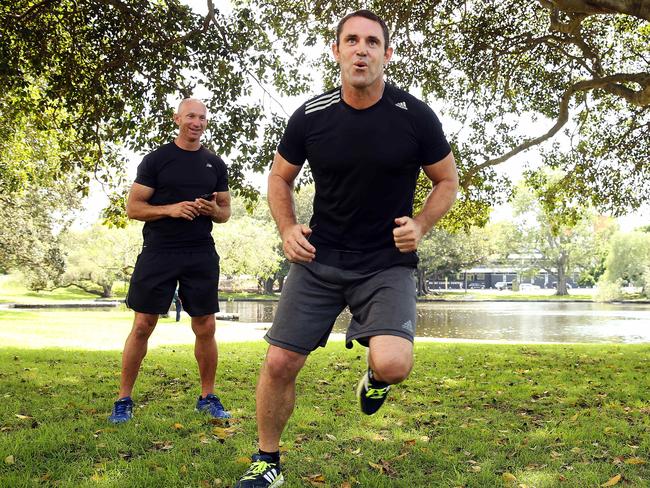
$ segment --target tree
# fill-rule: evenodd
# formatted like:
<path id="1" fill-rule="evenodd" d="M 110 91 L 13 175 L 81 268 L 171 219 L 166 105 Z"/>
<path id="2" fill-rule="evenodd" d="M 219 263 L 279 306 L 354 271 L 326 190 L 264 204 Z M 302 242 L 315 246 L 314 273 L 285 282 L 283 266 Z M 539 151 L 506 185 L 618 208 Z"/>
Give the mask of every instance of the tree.
<path id="1" fill-rule="evenodd" d="M 495 235 L 485 229 L 473 227 L 468 231 L 461 231 L 453 233 L 443 229 L 435 228 L 425 236 L 418 246 L 418 255 L 420 259 L 417 271 L 417 287 L 418 295 L 424 295 L 430 293 L 426 281 L 426 276 L 432 273 L 436 276 L 440 273 L 444 275 L 457 272 L 488 261 L 497 251 Z"/>
<path id="2" fill-rule="evenodd" d="M 522 184 L 518 186 L 513 205 L 518 235 L 515 239 L 519 246 L 521 252 L 533 257 L 532 264 L 553 273 L 557 274 L 557 295 L 568 295 L 566 279 L 570 270 L 590 270 L 598 266 L 603 260 L 604 243 L 615 230 L 615 225 L 611 219 L 605 219 L 582 207 L 575 200 L 569 201 L 557 201 L 557 195 L 548 188 L 554 188 L 563 177 L 558 174 L 547 176 L 548 186 L 540 189 L 532 189 Z"/>
<path id="3" fill-rule="evenodd" d="M 437 100 L 445 119 L 453 119 L 462 126 L 457 132 L 449 133 L 461 174 L 462 196 L 446 221 L 485 224 L 489 207 L 507 195 L 511 181 L 495 172 L 497 166 L 528 149 L 538 147 L 545 166 L 562 171 L 562 195 L 576 197 L 581 204 L 620 214 L 648 200 L 650 193 L 650 139 L 647 135 L 650 124 L 650 60 L 645 53 L 650 42 L 650 1 L 596 0 L 574 1 L 554 0 L 498 2 L 488 1 L 466 2 L 420 0 L 355 2 L 345 1 L 313 1 L 306 10 L 303 3 L 284 0 L 253 1 L 263 21 L 275 30 L 277 36 L 293 46 L 324 46 L 333 40 L 332 27 L 347 12 L 365 5 L 387 20 L 396 56 L 387 69 L 389 80 L 405 88 L 417 87 L 431 101 Z M 324 72 L 324 89 L 337 85 L 336 68 L 327 50 L 313 65 Z M 541 128 L 520 130 L 534 122 Z"/>
<path id="4" fill-rule="evenodd" d="M 255 87 L 273 87 L 282 95 L 294 95 L 303 90 L 305 77 L 296 70 L 301 58 L 281 60 L 273 38 L 252 9 L 241 5 L 228 16 L 216 10 L 212 0 L 206 0 L 208 12 L 205 18 L 197 15 L 179 0 L 60 0 L 17 0 L 0 5 L 0 56 L 3 60 L 0 79 L 0 140 L 12 139 L 24 126 L 39 139 L 52 132 L 68 135 L 51 176 L 77 170 L 94 173 L 109 189 L 120 190 L 113 195 L 113 206 L 108 213 L 118 221 L 124 205 L 124 148 L 144 152 L 168 140 L 173 132 L 172 109 L 167 102 L 171 96 L 178 99 L 194 94 L 209 93 L 207 104 L 213 115 L 213 122 L 205 140 L 206 145 L 223 154 L 235 154 L 230 171 L 232 186 L 252 199 L 257 193 L 244 179 L 244 170 L 251 167 L 262 171 L 268 165 L 284 120 L 269 109 L 273 94 L 261 99 L 250 96 Z M 8 146 L 1 144 L 0 149 L 0 191 L 19 172 L 21 162 L 13 158 Z M 82 193 L 88 192 L 88 176 L 77 185 Z M 23 182 L 40 183 L 26 171 Z"/>
<path id="5" fill-rule="evenodd" d="M 612 236 L 605 264 L 606 270 L 599 282 L 599 286 L 606 290 L 602 295 L 612 294 L 603 298 L 614 298 L 621 295 L 621 287 L 625 285 L 642 287 L 642 293 L 650 297 L 650 234 L 639 231 L 626 233 L 619 232 Z"/>
<path id="6" fill-rule="evenodd" d="M 213 235 L 220 258 L 220 270 L 223 275 L 232 277 L 249 276 L 255 277 L 259 282 L 264 283 L 275 274 L 283 257 L 277 251 L 277 244 L 278 238 L 274 226 L 269 222 L 263 222 L 248 216 L 243 216 L 238 218 L 231 218 L 227 223 L 218 225 L 213 230 Z"/>
<path id="7" fill-rule="evenodd" d="M 106 298 L 112 296 L 114 283 L 118 281 L 129 281 L 138 255 L 142 247 L 142 223 L 132 223 L 125 228 L 109 227 L 96 222 L 91 228 L 79 231 L 71 231 L 62 236 L 65 259 L 65 272 L 57 279 L 56 287 L 62 287 L 75 286 L 87 292 Z"/>
<path id="8" fill-rule="evenodd" d="M 20 192 L 0 192 L 0 268 L 4 271 L 20 269 L 26 279 L 28 287 L 34 290 L 41 290 L 51 287 L 64 270 L 64 258 L 61 246 L 61 232 L 68 228 L 73 218 L 72 213 L 79 207 L 79 198 L 74 186 L 73 174 L 63 175 L 57 183 L 44 181 L 44 185 L 26 184 Z M 36 175 L 40 174 L 40 168 L 33 169 Z M 51 151 L 55 152 L 55 146 L 51 146 Z"/>
<path id="9" fill-rule="evenodd" d="M 0 75 L 0 141 L 13 133 L 15 119 L 35 130 L 73 132 L 60 163 L 61 172 L 77 168 L 92 171 L 110 187 L 119 188 L 125 183 L 119 170 L 125 165 L 121 147 L 143 152 L 169 138 L 172 128 L 168 98 L 210 91 L 208 105 L 216 117 L 205 142 L 217 152 L 235 156 L 230 169 L 233 187 L 251 200 L 258 193 L 245 182 L 244 170 L 266 171 L 288 115 L 274 98 L 311 91 L 312 74 L 321 73 L 323 89 L 336 85 L 336 68 L 325 46 L 332 41 L 332 26 L 346 13 L 363 5 L 373 9 L 388 21 L 397 55 L 388 68 L 388 80 L 408 89 L 418 88 L 426 99 L 436 102 L 445 120 L 454 120 L 460 128 L 449 133 L 461 174 L 462 197 L 445 221 L 457 227 L 486 223 L 489 207 L 507 197 L 512 183 L 494 168 L 531 148 L 537 148 L 544 166 L 563 172 L 558 194 L 577 197 L 581 205 L 619 214 L 648 200 L 650 193 L 650 137 L 650 61 L 645 53 L 650 40 L 650 0 L 516 0 L 511 2 L 431 0 L 322 1 L 254 0 L 238 3 L 228 15 L 215 9 L 212 0 L 206 0 L 207 16 L 200 18 L 178 0 L 60 0 L 18 0 L 0 5 L 0 54 L 4 62 Z M 116 193 L 109 214 L 117 219 L 123 208 L 123 194 Z M 307 51 L 315 46 L 325 54 L 309 64 Z M 12 161 L 7 152 L 0 147 L 0 160 Z M 530 183 L 536 181 L 537 169 L 529 168 Z M 258 88 L 265 96 L 251 96 Z M 534 122 L 539 128 L 522 130 Z"/>

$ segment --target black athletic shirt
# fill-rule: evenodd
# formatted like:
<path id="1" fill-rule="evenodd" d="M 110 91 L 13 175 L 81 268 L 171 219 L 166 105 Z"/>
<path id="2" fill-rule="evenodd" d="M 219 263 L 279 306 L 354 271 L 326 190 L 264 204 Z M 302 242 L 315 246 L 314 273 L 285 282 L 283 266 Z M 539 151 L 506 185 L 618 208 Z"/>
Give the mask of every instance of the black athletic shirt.
<path id="1" fill-rule="evenodd" d="M 188 151 L 180 148 L 175 143 L 171 142 L 146 155 L 138 167 L 135 182 L 155 190 L 148 203 L 152 205 L 163 205 L 177 203 L 183 201 L 191 201 L 205 193 L 228 191 L 228 179 L 226 166 L 222 159 L 204 147 L 196 151 Z M 214 242 L 211 235 L 212 221 L 208 216 L 200 216 L 191 221 L 180 218 L 168 217 L 145 223 L 143 228 L 144 248 L 151 250 L 172 249 L 214 249 Z"/>
<path id="2" fill-rule="evenodd" d="M 386 84 L 382 98 L 374 106 L 361 110 L 353 109 L 342 100 L 340 87 L 309 100 L 292 115 L 278 148 L 280 155 L 293 165 L 301 165 L 308 160 L 315 184 L 314 211 L 310 224 L 313 231 L 310 241 L 316 248 L 316 262 L 354 270 L 375 270 L 397 265 L 417 266 L 417 253 L 400 253 L 393 241 L 394 218 L 405 216 L 411 216 L 416 182 L 421 166 L 433 164 L 447 156 L 451 149 L 444 135 L 440 122 L 432 110 L 423 102 L 396 87 Z"/>

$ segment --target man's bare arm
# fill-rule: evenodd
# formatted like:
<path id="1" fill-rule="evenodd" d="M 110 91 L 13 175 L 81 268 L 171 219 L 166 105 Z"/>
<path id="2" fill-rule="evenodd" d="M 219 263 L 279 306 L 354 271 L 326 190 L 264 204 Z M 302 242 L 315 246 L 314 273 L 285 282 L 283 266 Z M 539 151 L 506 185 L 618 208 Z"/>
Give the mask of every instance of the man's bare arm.
<path id="1" fill-rule="evenodd" d="M 155 221 L 166 217 L 181 218 L 188 220 L 192 220 L 199 215 L 198 204 L 194 201 L 185 201 L 174 204 L 166 205 L 151 205 L 147 202 L 152 196 L 155 190 L 152 188 L 137 183 L 133 183 L 128 196 L 126 208 L 127 216 L 132 219 L 143 221 Z"/>
<path id="2" fill-rule="evenodd" d="M 306 238 L 311 234 L 311 230 L 308 226 L 297 223 L 293 195 L 294 182 L 301 168 L 286 161 L 280 154 L 276 153 L 268 180 L 268 201 L 271 213 L 275 221 L 282 239 L 284 252 L 289 261 L 296 262 L 309 262 L 314 259 L 316 250 Z"/>
<path id="3" fill-rule="evenodd" d="M 413 218 L 405 216 L 394 219 L 397 226 L 393 232 L 396 247 L 402 252 L 411 252 L 416 250 L 420 240 L 447 212 L 454 203 L 458 189 L 458 175 L 454 157 L 451 151 L 446 157 L 434 164 L 428 165 L 423 167 L 424 172 L 433 184 L 433 188 L 427 197 L 420 213 Z"/>

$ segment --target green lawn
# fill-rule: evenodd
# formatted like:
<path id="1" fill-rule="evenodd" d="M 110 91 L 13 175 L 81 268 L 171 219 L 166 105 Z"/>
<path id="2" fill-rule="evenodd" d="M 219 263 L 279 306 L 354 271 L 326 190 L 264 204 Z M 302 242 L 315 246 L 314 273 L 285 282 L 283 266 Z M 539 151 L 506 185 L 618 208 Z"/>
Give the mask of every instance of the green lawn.
<path id="1" fill-rule="evenodd" d="M 650 346 L 533 346 L 423 343 L 416 345 L 416 366 L 409 381 L 394 388 L 385 407 L 370 418 L 359 413 L 353 389 L 366 361 L 364 349 L 346 350 L 339 341 L 313 354 L 299 379 L 297 407 L 283 438 L 283 460 L 288 486 L 377 487 L 597 487 L 620 475 L 620 486 L 645 487 L 650 476 L 650 385 L 649 368 Z M 134 396 L 137 406 L 133 422 L 115 428 L 105 422 L 118 384 L 120 353 L 61 349 L 0 348 L 0 459 L 0 486 L 99 486 L 230 487 L 247 466 L 247 458 L 255 448 L 254 385 L 266 346 L 260 342 L 220 344 L 219 395 L 236 418 L 227 426 L 213 424 L 192 410 L 199 390 L 191 346 L 165 346 L 149 351 Z"/>

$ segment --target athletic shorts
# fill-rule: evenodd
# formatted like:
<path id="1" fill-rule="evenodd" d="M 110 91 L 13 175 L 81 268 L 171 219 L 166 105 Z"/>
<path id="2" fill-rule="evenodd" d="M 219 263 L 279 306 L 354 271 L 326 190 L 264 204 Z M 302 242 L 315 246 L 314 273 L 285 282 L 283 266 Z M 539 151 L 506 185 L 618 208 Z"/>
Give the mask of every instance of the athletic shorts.
<path id="1" fill-rule="evenodd" d="M 219 311 L 218 298 L 219 258 L 215 250 L 204 250 L 193 252 L 157 251 L 145 250 L 138 256 L 126 300 L 127 306 L 137 312 L 151 314 L 166 314 L 169 310 L 178 282 L 179 294 L 183 308 L 191 317 L 213 314 Z"/>
<path id="2" fill-rule="evenodd" d="M 370 337 L 381 335 L 394 335 L 413 341 L 416 321 L 416 289 L 414 269 L 410 267 L 398 266 L 371 272 L 355 272 L 314 262 L 308 263 L 292 263 L 285 282 L 272 326 L 265 336 L 267 342 L 278 347 L 307 355 L 319 346 L 324 347 L 338 315 L 348 306 L 352 315 L 346 336 L 346 347 L 351 348 L 354 340 L 367 347 Z"/>

